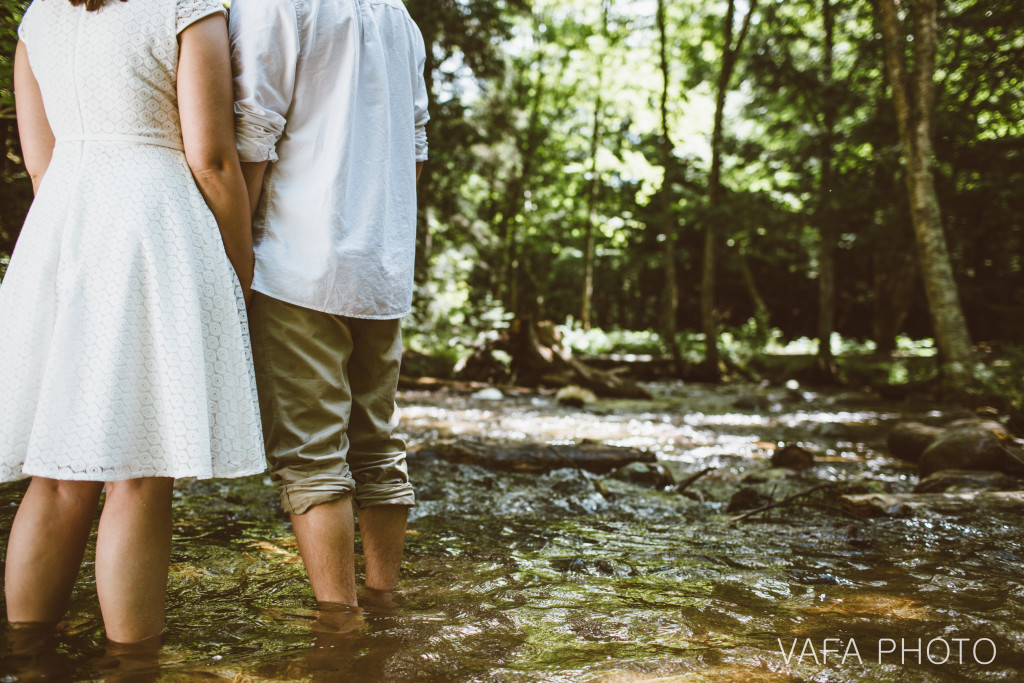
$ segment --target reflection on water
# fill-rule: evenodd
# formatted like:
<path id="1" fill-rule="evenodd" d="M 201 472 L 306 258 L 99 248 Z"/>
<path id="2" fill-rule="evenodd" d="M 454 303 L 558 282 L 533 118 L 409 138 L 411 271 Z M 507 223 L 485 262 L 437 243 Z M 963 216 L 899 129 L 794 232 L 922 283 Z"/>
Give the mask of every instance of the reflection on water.
<path id="1" fill-rule="evenodd" d="M 724 507 L 746 473 L 766 467 L 772 443 L 799 441 L 826 457 L 800 480 L 800 486 L 868 477 L 884 490 L 910 490 L 914 471 L 882 455 L 884 436 L 901 409 L 853 395 L 782 397 L 759 415 L 734 409 L 738 389 L 660 385 L 654 402 L 604 402 L 585 410 L 567 409 L 540 395 L 487 403 L 464 396 L 405 394 L 403 428 L 414 443 L 457 438 L 492 442 L 596 440 L 652 450 L 677 474 L 715 467 L 691 487 L 697 499 L 563 469 L 544 475 L 509 474 L 419 457 L 410 461 L 421 499 L 410 520 L 401 605 L 392 608 L 367 605 L 361 612 L 315 609 L 289 525 L 266 478 L 179 483 L 166 634 L 155 665 L 105 650 L 90 564 L 86 564 L 68 616 L 53 639 L 8 630 L 0 661 L 2 680 L 55 680 L 406 681 L 925 681 L 1016 680 L 1024 668 L 1024 549 L 1019 518 L 979 512 L 958 517 L 928 516 L 858 521 L 804 508 L 779 512 L 753 524 L 731 524 Z M 0 488 L 0 525 L 8 529 L 23 485 Z M 988 662 L 990 641 L 998 653 Z"/>

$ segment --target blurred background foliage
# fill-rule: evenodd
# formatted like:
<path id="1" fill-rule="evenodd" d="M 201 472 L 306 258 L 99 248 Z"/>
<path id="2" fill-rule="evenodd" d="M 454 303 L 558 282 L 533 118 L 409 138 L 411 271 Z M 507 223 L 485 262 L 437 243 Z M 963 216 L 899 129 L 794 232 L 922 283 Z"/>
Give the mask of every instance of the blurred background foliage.
<path id="1" fill-rule="evenodd" d="M 782 348 L 793 340 L 827 338 L 826 344 L 809 344 L 809 354 L 854 349 L 882 354 L 906 351 L 906 341 L 937 337 L 919 261 L 892 85 L 886 66 L 880 7 L 896 6 L 912 46 L 927 0 L 556 0 L 418 0 L 408 4 L 428 47 L 428 83 L 431 95 L 430 160 L 421 179 L 416 309 L 407 327 L 410 345 L 420 351 L 455 357 L 518 316 L 556 321 L 586 351 L 636 350 L 699 362 L 703 352 L 680 354 L 718 329 L 722 343 L 743 339 L 754 349 Z M 970 339 L 980 353 L 1024 343 L 1024 40 L 1024 15 L 1017 0 L 942 0 L 937 16 L 934 110 L 927 112 L 934 149 L 934 182 L 953 278 L 943 286 L 958 290 Z M 0 227 L 0 252 L 10 253 L 28 201 L 12 127 L 5 127 Z M 0 110 L 5 126 L 12 121 L 10 73 L 16 26 L 24 1 L 0 0 Z M 908 46 L 905 65 L 916 75 L 924 60 Z M 715 246 L 712 277 L 707 279 L 708 241 Z M 821 296 L 823 275 L 835 284 Z"/>

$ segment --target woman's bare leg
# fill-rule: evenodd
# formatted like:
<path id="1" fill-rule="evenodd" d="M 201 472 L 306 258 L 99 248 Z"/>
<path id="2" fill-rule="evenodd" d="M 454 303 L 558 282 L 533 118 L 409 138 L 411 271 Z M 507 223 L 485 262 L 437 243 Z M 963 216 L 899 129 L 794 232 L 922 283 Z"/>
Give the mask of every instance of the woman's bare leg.
<path id="1" fill-rule="evenodd" d="M 173 490 L 173 477 L 148 477 L 108 483 L 106 498 L 99 524 L 95 565 L 97 592 L 108 639 L 120 643 L 131 643 L 156 636 L 162 633 L 171 538 L 171 502 Z"/>
<path id="2" fill-rule="evenodd" d="M 12 623 L 37 622 L 55 622 L 62 618 L 66 610 L 83 557 L 102 486 L 102 482 L 66 481 L 34 476 L 19 507 L 10 534 L 5 572 L 5 588 L 8 620 Z"/>

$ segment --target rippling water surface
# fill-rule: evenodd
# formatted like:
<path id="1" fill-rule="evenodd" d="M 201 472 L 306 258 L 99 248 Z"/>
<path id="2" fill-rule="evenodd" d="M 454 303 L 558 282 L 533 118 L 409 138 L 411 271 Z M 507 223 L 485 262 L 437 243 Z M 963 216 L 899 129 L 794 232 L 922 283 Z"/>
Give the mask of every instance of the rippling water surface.
<path id="1" fill-rule="evenodd" d="M 945 517 L 925 512 L 900 518 L 856 519 L 812 508 L 786 508 L 749 523 L 732 523 L 724 508 L 745 477 L 767 469 L 771 448 L 779 442 L 801 442 L 819 455 L 818 464 L 795 479 L 779 480 L 780 491 L 798 491 L 826 481 L 861 482 L 877 491 L 910 491 L 916 472 L 884 455 L 884 434 L 898 418 L 941 419 L 933 406 L 888 405 L 864 395 L 776 392 L 760 413 L 736 410 L 735 399 L 751 387 L 654 386 L 654 401 L 604 401 L 583 410 L 558 406 L 549 396 L 525 395 L 494 402 L 446 393 L 403 393 L 403 429 L 413 445 L 455 440 L 495 443 L 595 441 L 653 451 L 676 476 L 714 467 L 682 495 L 570 469 L 542 475 L 512 474 L 414 456 L 410 467 L 421 500 L 411 515 L 403 575 L 404 604 L 397 609 L 369 608 L 362 614 L 317 614 L 290 528 L 267 478 L 178 483 L 165 645 L 157 662 L 106 655 L 90 564 L 85 566 L 69 616 L 61 626 L 54 648 L 36 657 L 21 653 L 11 634 L 0 652 L 0 680 L 55 680 L 404 681 L 910 681 L 1019 680 L 1024 670 L 1024 534 L 1020 515 L 980 511 Z M 24 485 L 0 487 L 4 540 Z M 340 633 L 323 633 L 323 623 L 332 623 Z"/>

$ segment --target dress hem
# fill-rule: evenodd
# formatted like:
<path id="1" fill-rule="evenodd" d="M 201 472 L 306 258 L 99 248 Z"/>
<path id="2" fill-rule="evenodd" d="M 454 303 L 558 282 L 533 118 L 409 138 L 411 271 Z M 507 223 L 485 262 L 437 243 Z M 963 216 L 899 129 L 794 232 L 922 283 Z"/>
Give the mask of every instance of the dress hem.
<path id="1" fill-rule="evenodd" d="M 15 474 L 14 478 L 0 477 L 0 483 L 11 483 L 24 480 L 30 477 L 40 477 L 63 481 L 82 481 L 111 482 L 150 477 L 167 477 L 177 479 L 193 478 L 201 480 L 220 478 L 241 478 L 265 473 L 267 469 L 265 464 L 259 468 L 243 468 L 232 470 L 201 473 L 187 472 L 177 472 L 171 473 L 155 470 L 130 473 L 115 473 L 108 475 L 101 473 L 71 473 L 71 477 L 66 473 L 38 470 L 31 468 L 22 468 L 20 475 Z"/>

